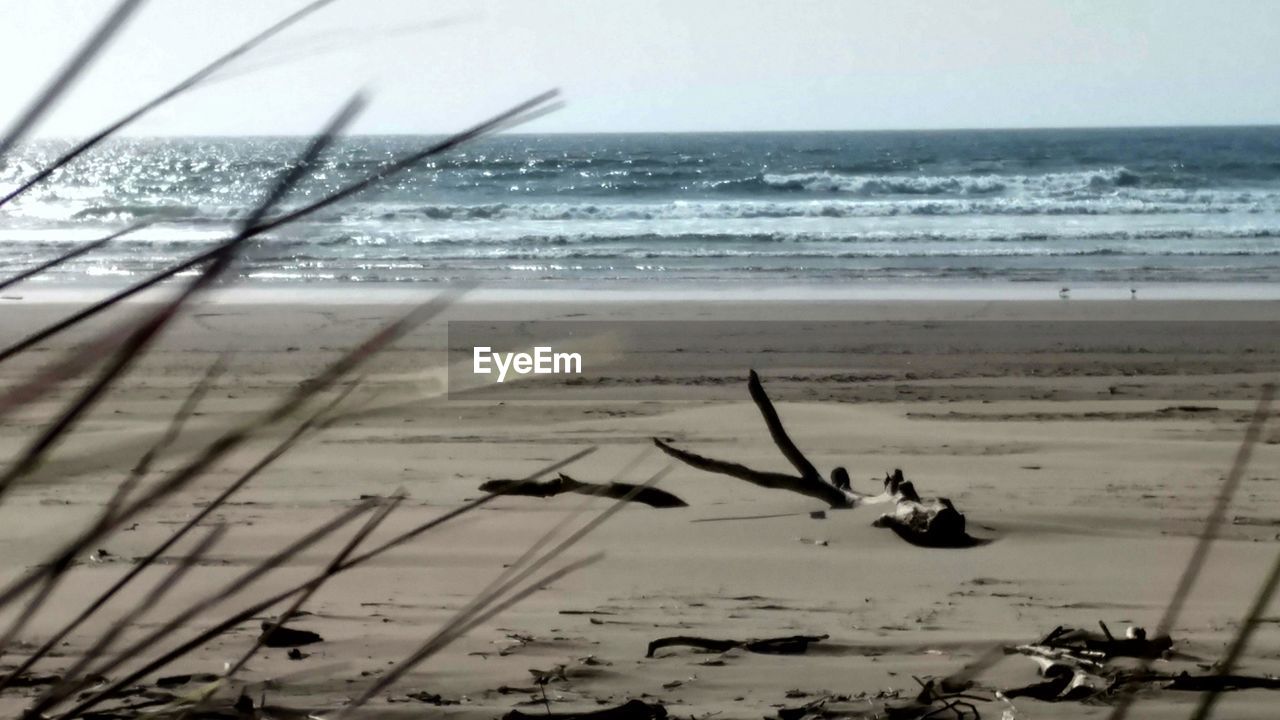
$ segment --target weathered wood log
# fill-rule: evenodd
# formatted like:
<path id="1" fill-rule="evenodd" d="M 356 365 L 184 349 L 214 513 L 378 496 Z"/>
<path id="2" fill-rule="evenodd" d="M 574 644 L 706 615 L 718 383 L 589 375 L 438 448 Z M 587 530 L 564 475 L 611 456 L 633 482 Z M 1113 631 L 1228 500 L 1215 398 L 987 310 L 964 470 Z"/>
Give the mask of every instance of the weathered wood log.
<path id="1" fill-rule="evenodd" d="M 657 488 L 639 486 L 627 483 L 613 482 L 606 484 L 580 482 L 561 472 L 557 478 L 542 482 L 536 482 L 513 480 L 494 480 L 483 483 L 479 489 L 483 492 L 503 492 L 510 495 L 530 496 L 546 498 L 568 493 L 572 493 L 619 499 L 630 496 L 630 502 L 636 502 L 658 508 L 686 507 L 687 503 L 673 494 Z"/>
<path id="2" fill-rule="evenodd" d="M 793 655 L 807 652 L 809 645 L 827 639 L 827 635 L 812 636 L 804 635 L 780 637 L 748 640 L 714 639 L 691 636 L 675 636 L 660 638 L 649 643 L 646 657 L 654 657 L 656 651 L 667 647 L 680 646 L 694 647 L 713 652 L 725 652 L 732 649 L 741 649 L 760 654 Z"/>
<path id="3" fill-rule="evenodd" d="M 783 473 L 757 471 L 735 463 L 708 458 L 675 448 L 655 437 L 655 445 L 669 455 L 696 468 L 731 476 L 765 488 L 788 490 L 826 502 L 833 508 L 849 508 L 859 503 L 863 496 L 850 490 L 847 471 L 842 468 L 835 468 L 830 481 L 822 477 L 814 466 L 792 441 L 784 427 L 756 372 L 752 370 L 749 374 L 748 391 L 762 416 L 776 446 L 798 473 L 794 475 Z"/>
<path id="4" fill-rule="evenodd" d="M 884 492 L 874 496 L 852 491 L 848 473 L 843 467 L 835 467 L 830 480 L 824 479 L 789 437 L 757 374 L 751 370 L 748 385 L 749 393 L 762 416 L 776 446 L 798 474 L 758 471 L 737 463 L 709 458 L 675 447 L 655 437 L 654 444 L 667 454 L 695 468 L 726 475 L 766 488 L 787 490 L 823 501 L 833 508 L 850 508 L 862 504 L 894 503 L 894 511 L 883 515 L 875 522 L 876 526 L 889 528 L 906 541 L 916 545 L 934 548 L 966 548 L 984 543 L 966 534 L 964 515 L 946 498 L 923 500 L 898 469 L 886 477 Z"/>
<path id="5" fill-rule="evenodd" d="M 886 495 L 894 501 L 894 512 L 882 514 L 873 524 L 878 527 L 886 527 L 911 544 L 933 548 L 964 548 L 976 546 L 985 542 L 967 534 L 965 518 L 947 498 L 921 499 L 911 482 L 904 479 L 900 470 L 895 470 L 893 474 L 885 477 Z"/>
<path id="6" fill-rule="evenodd" d="M 323 642 L 323 638 L 317 633 L 306 630 L 301 630 L 277 625 L 269 621 L 261 622 L 263 646 L 273 648 L 295 648 L 300 646 Z"/>
<path id="7" fill-rule="evenodd" d="M 1101 634 L 1082 629 L 1059 626 L 1039 643 L 1042 647 L 1066 651 L 1080 657 L 1104 662 L 1113 658 L 1123 657 L 1149 660 L 1161 658 L 1171 650 L 1173 642 L 1168 635 L 1160 635 L 1154 638 L 1148 638 L 1143 628 L 1131 627 L 1124 638 L 1116 638 L 1105 624 L 1100 622 Z"/>

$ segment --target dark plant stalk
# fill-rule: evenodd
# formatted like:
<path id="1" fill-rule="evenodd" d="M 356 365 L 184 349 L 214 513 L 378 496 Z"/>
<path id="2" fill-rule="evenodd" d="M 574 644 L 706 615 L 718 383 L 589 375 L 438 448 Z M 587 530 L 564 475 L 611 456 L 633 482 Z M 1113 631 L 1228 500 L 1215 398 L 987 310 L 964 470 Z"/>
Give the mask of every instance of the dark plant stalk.
<path id="1" fill-rule="evenodd" d="M 1226 676 L 1233 673 L 1248 646 L 1249 641 L 1264 617 L 1274 597 L 1277 586 L 1280 582 L 1280 556 L 1277 556 L 1268 574 L 1227 653 L 1215 670 L 1215 675 Z M 1192 716 L 1192 720 L 1208 720 L 1219 697 L 1223 691 L 1223 687 L 1219 686 L 1202 694 L 1197 707 Z"/>
<path id="2" fill-rule="evenodd" d="M 1273 385 L 1263 385 L 1262 392 L 1242 442 L 1238 449 L 1230 469 L 1223 481 L 1214 504 L 1203 526 L 1195 548 L 1182 574 L 1156 630 L 1155 636 L 1167 635 L 1177 621 L 1186 599 L 1199 576 L 1226 512 L 1239 486 L 1268 417 L 1275 389 Z M 1132 690 L 1122 690 L 1108 720 L 1123 720 L 1137 697 Z M 1143 675 L 1150 669 L 1151 660 L 1142 660 L 1134 674 Z"/>
<path id="3" fill-rule="evenodd" d="M 567 565 L 540 578 L 506 600 L 491 606 L 489 601 L 481 604 L 477 610 L 488 608 L 486 612 L 453 617 L 441 631 L 434 635 L 417 651 L 383 676 L 363 694 L 341 709 L 335 716 L 335 720 L 343 720 L 415 667 L 445 648 L 468 631 L 500 614 L 538 590 L 574 572 L 598 561 L 604 556 L 600 552 Z"/>
<path id="4" fill-rule="evenodd" d="M 74 399 L 71 404 L 30 443 L 0 477 L 0 499 L 23 476 L 35 468 L 58 442 L 73 429 L 83 417 L 150 346 L 187 301 L 210 283 L 224 267 L 218 264 L 212 264 L 174 299 L 141 323 L 130 335 L 97 378 Z"/>
<path id="5" fill-rule="evenodd" d="M 110 39 L 120 30 L 141 4 L 141 0 L 120 0 L 112 11 L 44 90 L 9 128 L 0 140 L 0 160 L 4 157 L 37 123 L 97 56 Z"/>
<path id="6" fill-rule="evenodd" d="M 140 325 L 130 336 L 105 370 L 20 456 L 0 478 L 0 498 L 23 475 L 31 471 L 60 439 L 73 429 L 86 412 L 96 404 L 116 380 L 129 369 L 191 298 L 210 286 L 231 263 L 238 244 L 225 244 L 211 259 L 209 266 L 173 300 Z M 253 209 L 244 221 L 241 236 L 284 198 L 304 176 L 318 157 L 363 106 L 363 98 L 357 94 L 339 111 L 322 132 L 309 143 L 296 164 L 283 174 L 271 187 L 264 200 Z"/>
<path id="7" fill-rule="evenodd" d="M 373 549 L 348 561 L 340 569 L 345 570 L 367 561 L 392 549 L 408 542 L 429 530 L 451 519 L 487 503 L 505 494 L 505 490 L 484 495 L 438 517 L 385 542 Z M 524 478 L 523 482 L 530 482 L 542 476 L 560 469 L 594 452 L 597 447 L 591 446 L 579 451 L 568 457 L 544 467 Z"/>
<path id="8" fill-rule="evenodd" d="M 134 643 L 95 670 L 97 674 L 108 676 L 122 663 L 141 656 L 149 649 L 183 627 L 194 618 L 240 592 L 299 553 L 326 538 L 374 506 L 375 500 L 361 502 L 307 533 L 286 547 L 240 575 L 219 591 L 203 598 L 179 613 L 152 632 Z"/>
<path id="9" fill-rule="evenodd" d="M 44 710 L 61 702 L 80 687 L 77 680 L 88 666 L 105 653 L 125 629 L 132 626 L 169 593 L 226 533 L 226 525 L 220 524 L 212 529 L 181 562 L 174 570 L 166 575 L 156 587 L 152 589 L 144 599 L 121 618 L 113 623 L 73 665 L 62 673 L 62 680 L 50 688 L 42 695 L 28 712 L 29 717 L 40 717 Z"/>
<path id="10" fill-rule="evenodd" d="M 203 67 L 188 77 L 128 114 L 77 144 L 0 199 L 0 208 L 45 180 L 55 172 L 146 114 L 199 85 L 220 69 L 300 20 L 335 0 L 316 0 L 299 9 Z"/>
<path id="11" fill-rule="evenodd" d="M 150 222 L 140 222 L 104 237 L 81 245 L 59 256 L 4 280 L 0 280 L 0 291 L 44 272 L 66 262 L 93 251 L 120 237 L 130 234 L 150 224 Z"/>
<path id="12" fill-rule="evenodd" d="M 299 585 L 276 594 L 254 604 L 214 625 L 190 640 L 148 663 L 95 696 L 87 699 L 62 716 L 73 718 L 153 672 L 173 662 L 248 619 L 310 587 L 325 582 L 328 578 L 352 568 L 394 548 L 450 520 L 473 510 L 499 497 L 503 493 L 490 493 L 401 534 L 370 551 L 346 561 L 331 572 L 327 571 Z M 526 477 L 529 481 L 559 469 L 595 451 L 595 447 L 589 447 L 569 457 L 546 466 Z"/>
<path id="13" fill-rule="evenodd" d="M 75 557 L 64 555 L 56 560 L 47 573 L 38 591 L 0 639 L 0 655 L 4 651 L 46 601 L 72 566 Z M 112 523 L 119 509 L 143 477 L 140 473 L 132 472 L 122 480 L 104 506 L 94 523 L 95 528 L 103 528 Z M 30 668 L 36 658 L 29 658 L 29 661 L 0 679 L 0 692 L 7 688 L 12 681 Z"/>
<path id="14" fill-rule="evenodd" d="M 132 470 L 132 474 L 141 477 L 147 474 L 155 460 L 164 452 L 170 448 L 180 435 L 187 422 L 203 400 L 214 383 L 225 371 L 230 355 L 224 352 L 215 359 L 202 378 L 187 396 L 182 404 L 171 419 L 164 433 L 158 441 L 144 453 Z"/>
<path id="15" fill-rule="evenodd" d="M 474 628 L 552 580 L 545 578 L 533 583 L 523 591 L 517 591 L 506 602 L 496 603 L 499 599 L 578 542 L 586 535 L 624 507 L 642 489 L 651 487 L 672 470 L 672 466 L 668 465 L 633 490 L 540 557 L 531 560 L 526 567 L 513 572 L 523 562 L 532 558 L 534 553 L 528 551 L 508 570 L 500 574 L 499 578 L 510 575 L 506 582 L 496 581 L 484 590 L 423 644 L 418 650 L 380 678 L 339 713 L 338 720 L 342 719 L 377 695 L 419 664 Z M 532 546 L 540 549 L 560 529 L 557 525 Z M 567 568 L 558 573 L 551 573 L 557 578 L 571 570 Z M 576 564 L 569 567 L 575 569 L 582 565 Z M 599 556 L 594 556 L 588 561 L 593 562 Z"/>
<path id="16" fill-rule="evenodd" d="M 62 555 L 73 557 L 103 534 L 184 487 L 228 453 L 239 447 L 258 431 L 275 424 L 299 409 L 312 397 L 333 385 L 346 374 L 353 371 L 383 348 L 404 334 L 449 307 L 459 292 L 450 290 L 415 308 L 336 361 L 318 375 L 306 382 L 274 407 L 253 420 L 223 434 L 183 467 L 175 471 L 118 514 L 114 523 L 108 528 L 91 528 L 69 544 Z M 0 595 L 0 608 L 37 583 L 45 573 L 45 568 L 38 568 L 9 585 Z"/>
<path id="17" fill-rule="evenodd" d="M 446 152 L 464 143 L 530 118 L 544 104 L 556 96 L 553 91 L 539 95 L 471 128 L 405 157 L 321 199 L 242 232 L 211 249 L 149 277 L 40 330 L 0 351 L 0 363 L 5 361 L 39 343 L 103 311 L 132 296 L 182 272 L 189 270 L 218 256 L 227 249 L 236 247 L 251 237 L 296 221 L 318 210 L 336 203 L 421 162 L 427 158 Z"/>
<path id="18" fill-rule="evenodd" d="M 326 578 L 331 576 L 360 544 L 368 537 L 405 498 L 405 492 L 401 490 L 386 500 L 383 505 L 350 540 L 346 546 L 330 560 L 325 569 Z M 224 679 L 229 679 L 244 666 L 271 637 L 277 629 L 285 625 L 324 584 L 318 583 L 308 587 L 299 593 L 292 605 L 279 615 L 272 625 L 262 633 L 248 651 L 235 663 L 230 666 L 223 674 Z"/>
<path id="19" fill-rule="evenodd" d="M 332 411 L 356 387 L 353 383 L 327 405 L 304 422 L 274 448 L 142 559 L 134 564 L 127 573 L 110 586 L 70 622 L 51 636 L 17 668 L 11 673 L 0 679 L 0 692 L 8 687 L 12 680 L 26 672 L 56 647 L 71 633 L 91 617 L 146 569 L 152 565 L 188 533 L 195 528 L 251 480 L 282 456 L 310 430 L 316 426 L 321 417 Z"/>

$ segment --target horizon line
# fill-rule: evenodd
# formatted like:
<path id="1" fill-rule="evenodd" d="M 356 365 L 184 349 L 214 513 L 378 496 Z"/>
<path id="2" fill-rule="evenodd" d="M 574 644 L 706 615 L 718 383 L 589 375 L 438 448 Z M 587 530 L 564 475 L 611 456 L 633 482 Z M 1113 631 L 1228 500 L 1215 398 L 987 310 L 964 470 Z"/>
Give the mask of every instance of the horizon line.
<path id="1" fill-rule="evenodd" d="M 972 126 L 893 128 L 813 129 L 689 130 L 561 130 L 509 132 L 500 135 L 520 137 L 539 136 L 702 135 L 829 134 L 919 133 L 978 132 L 1092 131 L 1147 130 L 1280 129 L 1280 121 L 1255 123 L 1147 124 L 1035 126 Z M 304 132 L 286 133 L 158 133 L 120 134 L 118 138 L 141 139 L 207 138 L 222 139 L 255 138 L 306 138 L 312 135 Z M 428 137 L 449 134 L 454 131 L 390 132 L 367 132 L 349 133 L 343 137 Z M 61 141 L 74 140 L 84 136 L 62 134 L 42 136 L 37 134 L 31 141 Z"/>

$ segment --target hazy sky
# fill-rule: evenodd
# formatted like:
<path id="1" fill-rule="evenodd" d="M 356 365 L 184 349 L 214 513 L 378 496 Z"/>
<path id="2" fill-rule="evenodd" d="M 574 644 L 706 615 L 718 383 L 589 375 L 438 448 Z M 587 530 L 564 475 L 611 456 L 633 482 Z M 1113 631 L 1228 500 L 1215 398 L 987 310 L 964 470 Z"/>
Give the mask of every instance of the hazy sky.
<path id="1" fill-rule="evenodd" d="M 579 0 L 573 1 L 339 0 L 239 64 L 247 72 L 189 94 L 134 127 L 132 134 L 272 134 L 312 132 L 354 89 L 369 87 L 374 101 L 354 129 L 359 132 L 418 133 L 454 130 L 549 87 L 563 88 L 569 107 L 527 128 L 533 131 L 659 131 L 1280 123 L 1280 0 L 774 0 Z M 302 4 L 305 0 L 151 0 L 40 129 L 44 136 L 90 132 Z M 0 56 L 5 64 L 0 123 L 13 116 L 114 3 L 107 0 L 0 0 Z"/>

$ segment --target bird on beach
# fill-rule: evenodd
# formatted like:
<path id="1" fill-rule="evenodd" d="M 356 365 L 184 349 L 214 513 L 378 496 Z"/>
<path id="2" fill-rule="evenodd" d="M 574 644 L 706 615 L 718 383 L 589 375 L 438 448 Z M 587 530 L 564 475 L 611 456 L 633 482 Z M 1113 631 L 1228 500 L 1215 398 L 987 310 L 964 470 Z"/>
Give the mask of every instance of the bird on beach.
<path id="1" fill-rule="evenodd" d="M 1138 291 L 1138 289 L 1136 288 L 1131 287 L 1130 290 L 1131 295 L 1131 299 L 1136 300 Z"/>
<path id="2" fill-rule="evenodd" d="M 1063 287 L 1059 290 L 1058 294 L 1061 299 L 1069 299 L 1070 289 L 1069 287 Z"/>

